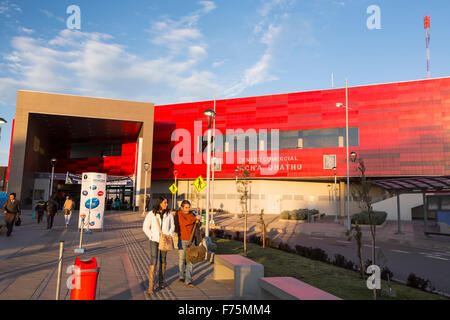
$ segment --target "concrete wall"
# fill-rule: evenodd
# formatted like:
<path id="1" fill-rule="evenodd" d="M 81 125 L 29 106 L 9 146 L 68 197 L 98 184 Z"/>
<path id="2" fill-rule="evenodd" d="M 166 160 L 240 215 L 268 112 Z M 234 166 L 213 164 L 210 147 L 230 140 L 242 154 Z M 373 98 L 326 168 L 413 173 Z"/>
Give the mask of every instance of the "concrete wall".
<path id="1" fill-rule="evenodd" d="M 24 167 L 27 151 L 31 147 L 27 142 L 28 134 L 29 114 L 32 113 L 91 118 L 143 122 L 143 130 L 141 134 L 144 139 L 143 155 L 139 164 L 141 167 L 147 160 L 152 159 L 154 120 L 154 104 L 149 103 L 93 98 L 65 95 L 23 91 L 18 91 L 15 124 L 11 155 L 10 177 L 8 188 L 8 192 L 16 192 L 20 200 L 23 196 L 29 196 L 26 192 L 22 194 L 23 188 L 30 188 L 24 186 L 29 184 L 28 173 L 24 175 Z M 144 182 L 143 179 L 137 187 L 139 194 L 139 204 L 143 205 L 144 200 L 143 198 Z M 30 134 L 30 139 L 34 138 Z M 32 190 L 33 182 L 30 187 Z"/>
<path id="2" fill-rule="evenodd" d="M 327 182 L 310 182 L 288 181 L 266 180 L 253 180 L 251 190 L 252 199 L 251 202 L 251 213 L 259 213 L 264 208 L 265 214 L 278 214 L 285 210 L 304 209 L 302 208 L 316 209 L 328 215 L 335 215 L 337 206 L 333 199 L 334 191 L 334 185 Z M 219 209 L 219 208 L 232 213 L 241 212 L 240 201 L 236 199 L 237 193 L 235 180 L 216 180 L 214 188 L 214 208 Z M 181 180 L 178 183 L 178 201 L 177 205 L 186 198 L 192 202 L 194 206 L 197 206 L 196 194 L 197 192 L 191 181 Z M 169 188 L 173 181 L 153 181 L 150 192 L 153 199 L 161 194 L 167 195 L 170 201 L 171 198 Z M 202 208 L 206 208 L 206 187 L 200 195 L 200 199 L 199 204 Z M 351 214 L 359 212 L 359 203 L 351 201 Z M 331 189 L 327 188 L 331 184 Z M 343 214 L 347 214 L 344 209 Z"/>
<path id="3" fill-rule="evenodd" d="M 420 192 L 419 194 L 404 194 L 400 195 L 400 217 L 402 221 L 412 221 L 411 209 L 418 206 L 423 205 L 423 196 Z M 397 207 L 397 196 L 390 198 L 373 204 L 373 209 L 376 211 L 384 211 L 388 213 L 387 220 L 398 220 Z"/>

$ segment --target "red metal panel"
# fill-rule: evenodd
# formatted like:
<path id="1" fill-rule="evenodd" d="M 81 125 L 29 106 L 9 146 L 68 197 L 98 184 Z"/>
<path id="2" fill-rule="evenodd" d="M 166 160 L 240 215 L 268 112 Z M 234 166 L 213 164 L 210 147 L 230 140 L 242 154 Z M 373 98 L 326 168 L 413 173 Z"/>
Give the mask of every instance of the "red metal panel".
<path id="1" fill-rule="evenodd" d="M 450 175 L 450 78 L 437 79 L 365 86 L 349 88 L 349 126 L 359 128 L 360 147 L 350 149 L 359 153 L 365 160 L 367 176 Z M 345 128 L 345 109 L 335 108 L 336 102 L 345 102 L 345 89 L 328 90 L 225 100 L 217 100 L 217 114 L 216 127 L 225 134 L 226 129 L 277 129 L 281 131 L 333 128 Z M 180 172 L 179 177 L 185 179 L 194 179 L 201 174 L 205 176 L 206 164 L 186 164 L 174 166 L 171 159 L 171 153 L 174 143 L 170 141 L 173 130 L 183 128 L 191 132 L 192 149 L 194 145 L 194 121 L 202 121 L 203 134 L 207 129 L 207 119 L 202 114 L 203 110 L 214 105 L 212 101 L 162 106 L 155 107 L 155 129 L 153 162 L 154 166 L 153 179 L 171 178 L 174 167 Z M 336 154 L 338 163 L 338 176 L 346 176 L 346 148 L 319 149 L 279 150 L 280 157 L 292 156 L 296 159 L 282 164 L 295 165 L 302 165 L 302 170 L 291 171 L 285 167 L 274 177 L 333 177 L 332 170 L 323 170 L 323 155 Z M 221 173 L 216 173 L 216 177 L 233 179 L 236 164 L 223 164 Z M 356 165 L 351 164 L 351 175 L 357 175 Z M 191 163 L 195 160 L 192 153 Z"/>

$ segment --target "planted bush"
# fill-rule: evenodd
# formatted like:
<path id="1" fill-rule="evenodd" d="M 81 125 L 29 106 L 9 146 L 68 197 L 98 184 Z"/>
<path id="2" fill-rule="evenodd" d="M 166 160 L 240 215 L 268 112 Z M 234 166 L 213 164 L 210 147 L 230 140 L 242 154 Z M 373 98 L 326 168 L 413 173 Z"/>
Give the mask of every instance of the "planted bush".
<path id="1" fill-rule="evenodd" d="M 290 211 L 286 211 L 288 210 L 281 212 L 280 217 L 281 219 L 288 220 L 289 218 Z"/>
<path id="2" fill-rule="evenodd" d="M 296 210 L 286 210 L 284 211 L 280 214 L 280 218 L 286 220 L 298 220 L 296 221 L 303 220 L 307 220 L 308 216 L 309 215 L 319 213 L 319 211 L 314 209 L 315 210 L 303 209 L 298 209 Z"/>
<path id="3" fill-rule="evenodd" d="M 347 260 L 344 256 L 339 254 L 335 254 L 334 259 L 334 260 L 332 263 L 333 265 L 344 268 L 352 270 L 355 269 L 355 265 L 352 260 Z"/>
<path id="4" fill-rule="evenodd" d="M 354 224 L 366 225 L 370 224 L 368 211 L 367 213 L 366 211 L 353 215 L 351 219 L 351 223 Z M 375 223 L 376 225 L 380 225 L 384 223 L 385 222 L 387 217 L 387 213 L 386 212 L 374 211 L 373 214 L 374 220 L 375 218 Z"/>
<path id="5" fill-rule="evenodd" d="M 290 245 L 286 243 L 280 242 L 278 246 L 278 249 L 289 253 L 295 253 L 295 250 L 289 246 Z"/>
<path id="6" fill-rule="evenodd" d="M 386 280 L 388 280 L 388 276 L 389 276 L 389 280 L 392 281 L 393 276 L 393 272 L 387 267 L 385 265 L 381 271 L 381 279 L 388 281 Z"/>
<path id="7" fill-rule="evenodd" d="M 323 250 L 319 248 L 315 248 L 305 247 L 299 245 L 295 245 L 295 252 L 299 255 L 310 259 L 324 262 L 328 263 L 329 259 L 327 253 Z"/>
<path id="8" fill-rule="evenodd" d="M 426 280 L 417 276 L 413 273 L 411 273 L 408 277 L 407 282 L 407 286 L 408 286 L 419 289 L 425 291 L 430 287 L 431 290 L 431 282 L 428 280 Z"/>

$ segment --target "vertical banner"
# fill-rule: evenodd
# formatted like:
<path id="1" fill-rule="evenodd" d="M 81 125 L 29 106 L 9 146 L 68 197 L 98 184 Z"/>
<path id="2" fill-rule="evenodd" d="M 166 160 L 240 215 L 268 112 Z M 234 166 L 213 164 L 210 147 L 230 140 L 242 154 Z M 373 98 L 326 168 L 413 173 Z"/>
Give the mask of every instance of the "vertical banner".
<path id="1" fill-rule="evenodd" d="M 82 217 L 85 216 L 85 222 L 84 229 L 103 229 L 104 216 L 106 192 L 107 175 L 98 173 L 83 173 L 82 178 L 82 182 L 80 202 L 80 214 L 78 226 L 81 228 L 82 221 Z"/>

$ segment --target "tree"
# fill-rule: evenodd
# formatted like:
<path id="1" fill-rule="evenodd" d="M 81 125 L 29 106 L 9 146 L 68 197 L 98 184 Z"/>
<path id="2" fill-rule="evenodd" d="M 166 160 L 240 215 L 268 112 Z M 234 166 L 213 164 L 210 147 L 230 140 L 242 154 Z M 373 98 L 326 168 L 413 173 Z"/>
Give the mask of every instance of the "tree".
<path id="1" fill-rule="evenodd" d="M 261 209 L 260 217 L 260 221 L 259 221 L 261 225 L 262 237 L 262 244 L 263 248 L 265 248 L 266 236 L 266 231 L 267 233 L 266 226 L 264 219 L 264 209 Z"/>
<path id="2" fill-rule="evenodd" d="M 351 226 L 350 230 L 346 232 L 346 237 L 347 235 L 349 242 L 352 238 L 356 240 L 357 246 L 357 253 L 360 265 L 360 269 L 361 277 L 364 281 L 365 279 L 365 271 L 362 254 L 362 233 L 359 224 L 354 225 L 356 226 Z"/>
<path id="3" fill-rule="evenodd" d="M 359 206 L 364 213 L 365 210 L 368 214 L 369 224 L 371 236 L 372 248 L 371 261 L 372 259 L 372 265 L 376 264 L 375 256 L 376 248 L 376 221 L 374 212 L 372 206 L 372 199 L 370 193 L 371 185 L 367 180 L 365 175 L 366 169 L 363 159 L 361 158 L 357 159 L 358 163 L 359 163 L 358 168 L 362 177 L 360 178 L 361 188 L 357 192 L 357 196 L 356 196 L 360 203 Z M 376 289 L 374 289 L 374 299 L 376 299 Z"/>
<path id="4" fill-rule="evenodd" d="M 249 179 L 251 173 L 242 165 L 239 171 L 238 182 L 238 191 L 240 198 L 241 209 L 244 216 L 244 255 L 247 256 L 247 218 L 248 210 L 249 190 L 249 186 L 251 182 Z"/>

